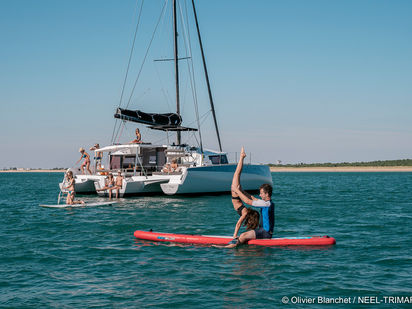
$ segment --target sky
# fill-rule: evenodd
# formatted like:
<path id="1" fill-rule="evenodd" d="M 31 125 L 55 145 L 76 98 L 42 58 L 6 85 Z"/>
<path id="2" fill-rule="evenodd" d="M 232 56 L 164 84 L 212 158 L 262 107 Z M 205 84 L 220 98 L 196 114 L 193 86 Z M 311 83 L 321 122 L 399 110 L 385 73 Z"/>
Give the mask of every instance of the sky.
<path id="1" fill-rule="evenodd" d="M 412 158 L 412 1 L 397 1 L 259 0 L 197 0 L 196 6 L 222 142 L 223 150 L 233 154 L 244 146 L 251 161 L 256 163 L 349 162 Z M 0 168 L 19 167 L 36 168 L 71 167 L 80 158 L 79 147 L 89 148 L 95 143 L 110 145 L 115 122 L 113 115 L 118 105 L 151 112 L 174 112 L 173 63 L 152 61 L 174 57 L 170 39 L 170 0 L 168 2 L 134 93 L 130 94 L 164 3 L 160 0 L 148 0 L 144 2 L 128 79 L 122 101 L 120 100 L 141 0 L 77 0 L 70 1 L 38 0 L 0 0 Z M 199 111 L 204 146 L 210 149 L 218 149 L 201 70 L 196 69 Z M 189 79 L 183 77 L 189 61 L 181 60 L 181 88 L 183 125 L 195 126 L 194 108 L 189 106 Z M 194 45 L 195 26 L 180 23 L 179 42 L 183 56 L 188 53 L 183 32 L 189 31 Z M 140 125 L 144 141 L 163 142 L 166 138 Z M 135 124 L 127 124 L 117 142 L 127 142 L 133 139 Z M 190 53 L 196 66 L 200 64 L 198 49 L 194 48 Z M 185 15 L 186 7 L 182 0 L 179 6 L 180 15 Z M 195 142 L 193 135 L 184 141 Z"/>

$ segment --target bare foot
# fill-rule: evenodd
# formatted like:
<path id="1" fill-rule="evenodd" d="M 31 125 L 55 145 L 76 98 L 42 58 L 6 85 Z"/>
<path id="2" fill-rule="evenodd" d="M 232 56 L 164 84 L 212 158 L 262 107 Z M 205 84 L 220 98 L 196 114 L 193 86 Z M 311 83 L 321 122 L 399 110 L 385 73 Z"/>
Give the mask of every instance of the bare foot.
<path id="1" fill-rule="evenodd" d="M 240 156 L 241 158 L 245 158 L 246 156 L 246 154 L 244 150 L 244 147 L 241 148 Z"/>

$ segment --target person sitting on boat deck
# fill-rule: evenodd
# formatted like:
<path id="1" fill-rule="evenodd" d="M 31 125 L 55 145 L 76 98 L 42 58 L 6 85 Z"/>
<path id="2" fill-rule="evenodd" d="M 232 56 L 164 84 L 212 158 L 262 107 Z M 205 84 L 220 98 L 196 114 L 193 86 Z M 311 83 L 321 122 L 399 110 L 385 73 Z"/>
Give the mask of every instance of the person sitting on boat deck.
<path id="1" fill-rule="evenodd" d="M 118 171 L 118 174 L 115 180 L 115 184 L 114 189 L 116 189 L 116 198 L 118 198 L 119 194 L 119 190 L 122 189 L 123 181 L 124 178 L 123 177 L 121 174 L 121 171 Z"/>
<path id="2" fill-rule="evenodd" d="M 136 137 L 136 138 L 129 143 L 133 144 L 138 144 L 142 143 L 141 138 L 141 134 L 138 128 L 137 127 L 135 131 Z"/>
<path id="3" fill-rule="evenodd" d="M 93 174 L 92 173 L 90 169 L 90 156 L 89 154 L 85 152 L 85 149 L 81 147 L 79 150 L 80 154 L 81 152 L 81 156 L 80 159 L 75 163 L 78 164 L 83 158 L 84 160 L 84 161 L 81 166 L 82 175 L 83 174 L 85 174 L 84 169 L 85 166 L 86 168 L 89 173 L 89 174 Z"/>
<path id="4" fill-rule="evenodd" d="M 237 222 L 235 228 L 233 236 L 233 238 L 236 238 L 239 230 L 246 217 L 248 213 L 248 208 L 246 208 L 238 194 L 234 191 L 232 189 L 231 193 L 232 197 L 232 203 L 235 210 L 239 215 L 240 217 Z M 246 154 L 243 147 L 241 149 L 240 156 L 234 175 L 232 181 L 232 187 L 239 187 L 241 191 L 242 190 L 240 184 L 240 178 L 242 171 L 243 167 L 243 163 L 246 156 Z"/>
<path id="5" fill-rule="evenodd" d="M 80 200 L 76 201 L 75 199 L 74 201 L 75 195 L 75 178 L 74 180 L 72 171 L 68 171 L 66 174 L 66 180 L 68 183 L 68 184 L 65 188 L 64 186 L 61 188 L 67 190 L 67 193 L 66 204 L 70 205 L 77 204 L 84 204 L 84 201 Z"/>
<path id="6" fill-rule="evenodd" d="M 94 159 L 96 164 L 96 168 L 101 169 L 101 162 L 103 155 L 103 153 L 101 152 L 95 152 L 95 156 Z M 97 143 L 92 147 L 91 146 L 90 151 L 94 151 L 100 149 L 100 145 Z"/>
<path id="7" fill-rule="evenodd" d="M 170 168 L 172 172 L 179 172 L 180 170 L 179 165 L 178 167 L 177 159 L 172 159 L 172 164 L 171 162 Z"/>
<path id="8" fill-rule="evenodd" d="M 274 204 L 271 199 L 272 191 L 272 186 L 269 184 L 262 184 L 259 189 L 261 199 L 258 199 L 245 193 L 244 191 L 239 189 L 239 187 L 233 186 L 232 189 L 239 196 L 243 202 L 247 204 L 261 209 L 261 223 L 259 227 L 254 230 L 250 230 L 245 232 L 240 235 L 238 239 L 233 241 L 225 247 L 230 248 L 245 243 L 253 239 L 268 239 L 272 238 L 275 220 L 274 215 Z"/>
<path id="9" fill-rule="evenodd" d="M 180 170 L 179 165 L 178 167 L 177 159 L 172 159 L 171 165 L 170 163 L 166 163 L 163 169 L 162 168 L 162 172 L 167 173 L 175 172 L 179 172 Z"/>
<path id="10" fill-rule="evenodd" d="M 100 189 L 96 189 L 96 191 L 103 191 L 108 190 L 110 200 L 112 196 L 112 190 L 116 189 L 115 188 L 115 183 L 114 179 L 113 174 L 109 173 L 106 179 L 106 182 L 104 187 Z"/>

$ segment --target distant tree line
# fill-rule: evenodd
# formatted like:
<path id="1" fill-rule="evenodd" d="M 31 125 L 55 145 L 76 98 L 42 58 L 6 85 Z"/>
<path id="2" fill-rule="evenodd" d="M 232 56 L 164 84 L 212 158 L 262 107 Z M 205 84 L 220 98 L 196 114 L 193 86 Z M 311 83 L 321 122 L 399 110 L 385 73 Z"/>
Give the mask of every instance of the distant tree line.
<path id="1" fill-rule="evenodd" d="M 357 166 L 386 166 L 384 167 L 391 166 L 412 166 L 412 159 L 402 159 L 400 160 L 391 160 L 363 162 L 354 162 L 332 163 L 310 163 L 288 164 L 269 164 L 269 166 L 278 167 L 334 167 Z"/>
<path id="2" fill-rule="evenodd" d="M 14 167 L 10 167 L 8 168 L 4 168 L 1 170 L 5 171 L 12 170 L 17 171 L 18 169 L 31 170 L 44 170 L 42 169 L 47 170 L 65 170 L 68 168 L 62 167 L 46 168 L 20 168 Z"/>

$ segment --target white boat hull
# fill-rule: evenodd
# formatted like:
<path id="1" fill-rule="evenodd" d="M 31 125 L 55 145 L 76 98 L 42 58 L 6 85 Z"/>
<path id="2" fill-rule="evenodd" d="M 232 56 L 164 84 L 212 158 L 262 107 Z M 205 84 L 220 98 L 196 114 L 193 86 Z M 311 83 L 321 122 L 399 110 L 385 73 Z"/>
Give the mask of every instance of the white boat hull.
<path id="1" fill-rule="evenodd" d="M 229 164 L 227 165 L 209 166 L 188 168 L 184 174 L 173 176 L 168 183 L 161 184 L 160 186 L 163 192 L 168 195 L 181 194 L 192 194 L 226 192 L 230 191 L 233 177 L 236 168 L 236 164 Z M 241 185 L 244 190 L 256 190 L 264 183 L 272 184 L 272 179 L 269 167 L 265 165 L 244 165 L 241 177 Z"/>
<path id="2" fill-rule="evenodd" d="M 75 178 L 75 192 L 80 194 L 95 193 L 96 193 L 95 187 L 94 184 L 95 182 L 105 178 L 105 176 L 95 175 L 76 175 Z M 62 190 L 63 184 L 64 183 L 60 183 L 59 186 Z"/>
<path id="3" fill-rule="evenodd" d="M 147 178 L 144 176 L 132 176 L 124 179 L 122 187 L 119 191 L 119 197 L 129 196 L 136 195 L 142 195 L 151 194 L 162 193 L 160 186 L 161 183 L 169 182 L 170 176 L 166 175 L 164 176 L 148 176 Z M 99 196 L 105 197 L 109 197 L 109 190 L 100 191 L 96 191 L 96 190 L 104 187 L 105 183 L 105 179 L 103 179 L 94 183 L 95 190 Z M 112 190 L 112 197 L 116 197 L 116 190 Z"/>

